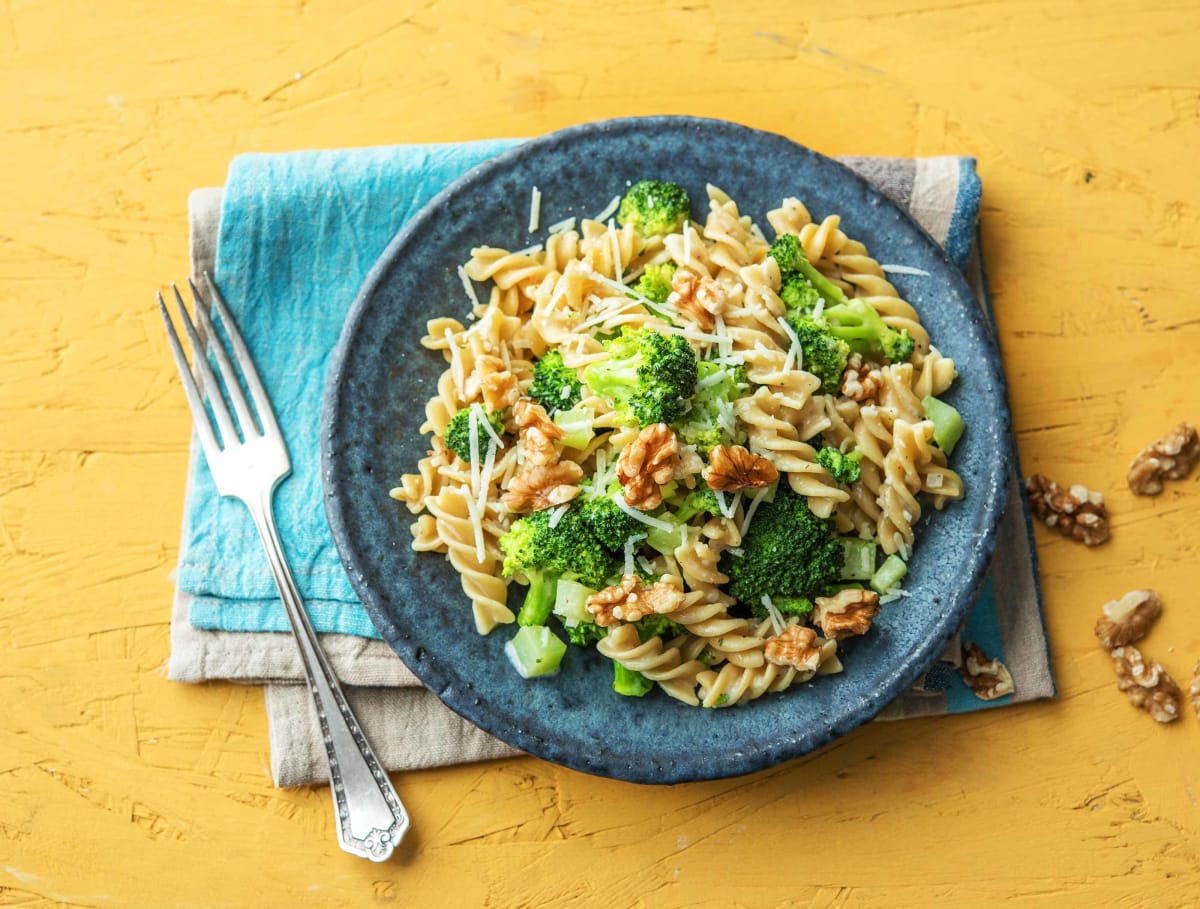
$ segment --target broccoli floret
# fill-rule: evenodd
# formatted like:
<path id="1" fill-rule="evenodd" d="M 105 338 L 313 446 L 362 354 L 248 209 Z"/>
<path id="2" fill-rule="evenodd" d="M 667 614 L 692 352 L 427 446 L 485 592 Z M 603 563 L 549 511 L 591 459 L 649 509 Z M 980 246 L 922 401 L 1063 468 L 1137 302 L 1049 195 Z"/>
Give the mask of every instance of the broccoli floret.
<path id="1" fill-rule="evenodd" d="M 816 461 L 827 469 L 836 482 L 848 484 L 858 481 L 861 475 L 861 453 L 857 452 L 846 454 L 834 447 L 823 447 L 816 453 Z"/>
<path id="2" fill-rule="evenodd" d="M 591 646 L 606 636 L 608 629 L 591 622 L 580 622 L 573 626 L 564 626 L 568 641 L 575 646 L 584 647 Z"/>
<path id="3" fill-rule="evenodd" d="M 453 451 L 457 456 L 467 463 L 471 462 L 470 428 L 470 406 L 458 411 L 451 420 L 445 434 L 445 446 Z M 502 435 L 504 431 L 502 419 L 499 412 L 493 411 L 485 415 L 497 435 Z M 486 452 L 489 436 L 485 427 L 480 424 L 477 428 L 477 437 L 480 453 Z"/>
<path id="4" fill-rule="evenodd" d="M 772 502 L 761 504 L 741 543 L 742 554 L 739 558 L 725 551 L 719 564 L 719 569 L 730 577 L 728 588 L 730 594 L 753 608 L 761 604 L 763 594 L 773 597 L 809 597 L 822 592 L 839 578 L 844 560 L 844 547 L 835 535 L 833 521 L 816 517 L 808 507 L 806 500 L 781 483 Z"/>
<path id="5" fill-rule="evenodd" d="M 623 554 L 627 540 L 632 536 L 646 533 L 646 526 L 618 507 L 611 497 L 603 495 L 585 502 L 580 509 L 581 518 L 589 530 L 608 549 L 614 553 Z"/>
<path id="6" fill-rule="evenodd" d="M 556 349 L 547 352 L 535 365 L 533 381 L 526 393 L 541 404 L 551 414 L 561 410 L 569 410 L 580 402 L 582 385 L 574 368 L 565 365 L 560 351 Z"/>
<path id="7" fill-rule="evenodd" d="M 644 180 L 636 183 L 627 191 L 620 204 L 617 215 L 617 222 L 623 226 L 630 224 L 642 235 L 647 237 L 664 235 L 679 230 L 690 215 L 690 200 L 686 191 L 676 183 L 666 181 Z"/>
<path id="8" fill-rule="evenodd" d="M 768 256 L 774 258 L 782 275 L 787 276 L 799 271 L 801 261 L 807 262 L 807 258 L 797 236 L 789 234 L 784 234 L 777 237 L 768 250 Z"/>
<path id="9" fill-rule="evenodd" d="M 876 310 L 861 299 L 851 299 L 829 307 L 823 311 L 822 319 L 834 336 L 848 343 L 853 351 L 869 356 L 881 356 L 889 361 L 904 361 L 910 358 L 916 345 L 906 329 L 898 332 L 886 324 Z"/>
<path id="10" fill-rule="evenodd" d="M 566 511 L 554 527 L 550 526 L 551 509 L 534 512 L 516 521 L 498 541 L 505 556 L 501 572 L 507 577 L 519 571 L 528 578 L 530 586 L 518 618 L 521 625 L 545 624 L 553 607 L 558 578 L 569 573 L 579 578 L 581 582 L 596 589 L 605 587 L 609 578 L 620 573 L 620 567 L 615 559 L 589 530 L 577 510 Z"/>
<path id="11" fill-rule="evenodd" d="M 743 366 L 729 367 L 709 361 L 703 361 L 698 364 L 697 388 L 691 400 L 691 407 L 682 422 L 674 427 L 682 443 L 695 445 L 701 453 L 706 454 L 717 444 L 738 444 L 745 440 L 745 434 L 738 428 L 732 401 L 744 395 L 749 386 Z"/>
<path id="12" fill-rule="evenodd" d="M 655 423 L 672 423 L 682 415 L 694 390 L 698 372 L 696 357 L 686 339 L 676 335 L 662 335 L 652 329 L 623 329 L 618 336 L 604 343 L 610 358 L 593 363 L 584 370 L 583 378 L 590 388 L 613 402 L 624 420 L 637 422 L 642 427 Z"/>
<path id="13" fill-rule="evenodd" d="M 655 614 L 642 618 L 634 623 L 637 629 L 640 641 L 645 642 L 654 637 L 661 636 L 665 641 L 675 637 L 684 632 L 683 626 L 664 615 Z"/>
<path id="14" fill-rule="evenodd" d="M 631 289 L 636 293 L 656 303 L 665 303 L 672 292 L 672 279 L 678 267 L 672 262 L 648 265 Z"/>
<path id="15" fill-rule="evenodd" d="M 782 615 L 804 618 L 811 614 L 814 607 L 813 601 L 807 597 L 780 596 L 772 599 L 772 603 Z M 763 606 L 761 616 L 756 609 L 755 614 L 764 619 L 767 612 Z"/>
<path id="16" fill-rule="evenodd" d="M 780 295 L 789 314 L 806 314 L 812 312 L 821 298 L 820 294 L 810 282 L 798 274 L 792 274 L 782 281 Z"/>
<path id="17" fill-rule="evenodd" d="M 688 521 L 697 514 L 704 513 L 714 516 L 721 515 L 721 510 L 715 493 L 702 479 L 697 481 L 696 487 L 687 494 L 672 516 L 674 520 L 682 524 Z"/>
<path id="18" fill-rule="evenodd" d="M 842 378 L 850 352 L 850 346 L 844 341 L 834 336 L 826 324 L 809 316 L 792 316 L 787 320 L 798 338 L 802 354 L 803 369 L 821 379 L 820 392 L 827 394 L 836 394 L 840 390 Z"/>

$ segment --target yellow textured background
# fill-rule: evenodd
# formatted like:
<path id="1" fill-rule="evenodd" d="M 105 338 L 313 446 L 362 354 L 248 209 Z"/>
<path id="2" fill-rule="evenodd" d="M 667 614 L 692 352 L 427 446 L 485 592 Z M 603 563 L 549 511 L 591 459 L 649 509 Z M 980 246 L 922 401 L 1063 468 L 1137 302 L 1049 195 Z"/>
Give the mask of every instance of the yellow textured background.
<path id="1" fill-rule="evenodd" d="M 1200 725 L 1194 716 L 1163 729 L 1127 706 L 1090 631 L 1100 603 L 1135 586 L 1157 586 L 1167 610 L 1144 646 L 1182 679 L 1200 654 L 1196 574 L 1200 475 L 1154 500 L 1132 498 L 1122 483 L 1129 456 L 1180 418 L 1200 419 L 1200 307 L 1197 303 L 1200 109 L 1196 3 L 1071 3 L 910 0 L 825 4 L 691 0 L 672 9 L 645 2 L 372 2 L 229 0 L 48 2 L 0 2 L 0 795 L 0 906 L 290 906 L 925 907 L 929 905 L 1178 908 L 1200 906 Z M 269 785 L 262 693 L 250 687 L 173 685 L 164 680 L 170 571 L 176 556 L 189 419 L 152 300 L 154 289 L 187 273 L 185 201 L 191 187 L 219 184 L 236 152 L 537 134 L 590 118 L 668 112 L 724 117 L 786 134 L 829 154 L 976 154 L 985 186 L 983 228 L 1024 467 L 1105 491 L 1114 517 L 1112 544 L 1093 552 L 1038 531 L 1059 702 L 863 729 L 816 757 L 738 780 L 657 789 L 607 782 L 527 759 L 396 776 L 416 825 L 401 857 L 379 868 L 337 851 L 327 790 L 277 791 Z"/>

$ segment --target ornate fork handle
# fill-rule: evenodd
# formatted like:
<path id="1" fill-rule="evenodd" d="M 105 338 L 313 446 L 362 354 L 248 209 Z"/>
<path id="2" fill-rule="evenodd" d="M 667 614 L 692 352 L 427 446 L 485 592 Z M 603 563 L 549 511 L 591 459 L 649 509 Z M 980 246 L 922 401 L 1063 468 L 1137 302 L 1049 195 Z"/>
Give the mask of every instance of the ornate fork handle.
<path id="1" fill-rule="evenodd" d="M 339 837 L 343 850 L 378 862 L 387 860 L 409 827 L 409 818 L 386 774 L 365 737 L 330 668 L 310 623 L 280 542 L 272 512 L 271 495 L 270 490 L 258 500 L 245 500 L 264 545 L 272 573 L 293 629 L 316 710 L 327 755 Z"/>

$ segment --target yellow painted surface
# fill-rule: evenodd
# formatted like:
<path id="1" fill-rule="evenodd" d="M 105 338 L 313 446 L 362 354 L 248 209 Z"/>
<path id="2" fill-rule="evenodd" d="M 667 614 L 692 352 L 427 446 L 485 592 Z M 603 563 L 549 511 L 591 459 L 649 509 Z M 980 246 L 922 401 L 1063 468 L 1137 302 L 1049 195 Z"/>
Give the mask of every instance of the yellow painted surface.
<path id="1" fill-rule="evenodd" d="M 898 907 L 1194 907 L 1200 905 L 1200 724 L 1193 715 L 1166 729 L 1128 707 L 1090 631 L 1100 603 L 1136 586 L 1156 586 L 1167 609 L 1144 647 L 1182 678 L 1200 655 L 1197 585 L 1200 476 L 1153 500 L 1132 498 L 1122 483 L 1128 457 L 1179 419 L 1200 420 L 1200 180 L 1200 81 L 1195 3 L 880 0 L 843 4 L 691 0 L 672 9 L 645 2 L 395 2 L 176 0 L 165 2 L 7 0 L 0 8 L 0 799 L 0 905 L 165 906 Z M 185 201 L 191 187 L 219 184 L 236 152 L 537 134 L 586 119 L 669 112 L 723 117 L 781 132 L 830 154 L 976 154 L 985 184 L 983 225 L 1024 468 L 1104 490 L 1115 518 L 1112 544 L 1092 552 L 1040 531 L 1037 535 L 1061 700 L 982 714 L 869 727 L 810 759 L 738 780 L 656 789 L 602 781 L 529 759 L 397 775 L 415 827 L 401 857 L 378 868 L 337 851 L 327 791 L 278 791 L 269 786 L 263 696 L 255 688 L 167 683 L 169 571 L 176 557 L 189 419 L 151 300 L 154 289 L 187 273 Z"/>

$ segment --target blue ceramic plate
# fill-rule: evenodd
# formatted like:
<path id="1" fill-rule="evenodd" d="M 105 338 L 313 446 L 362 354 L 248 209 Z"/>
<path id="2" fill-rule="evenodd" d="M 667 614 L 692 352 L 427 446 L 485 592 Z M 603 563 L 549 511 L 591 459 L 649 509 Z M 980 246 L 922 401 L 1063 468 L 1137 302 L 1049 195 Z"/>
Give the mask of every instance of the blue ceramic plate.
<path id="1" fill-rule="evenodd" d="M 440 194 L 396 236 L 372 271 L 348 317 L 331 367 L 323 417 L 323 470 L 328 517 L 351 581 L 379 631 L 416 675 L 449 707 L 497 737 L 531 754 L 590 773 L 639 782 L 670 783 L 745 774 L 812 751 L 868 721 L 930 665 L 972 605 L 993 547 L 1006 490 L 1008 417 L 1000 360 L 979 308 L 962 277 L 941 249 L 908 216 L 844 166 L 782 137 L 719 121 L 680 117 L 617 119 L 573 127 L 530 141 L 474 169 Z M 884 609 L 870 634 L 845 644 L 845 672 L 734 709 L 708 710 L 687 707 L 657 692 L 639 700 L 611 692 L 611 665 L 595 652 L 571 649 L 559 676 L 526 682 L 513 671 L 502 650 L 511 629 L 478 636 L 456 573 L 443 557 L 412 551 L 408 510 L 387 496 L 402 474 L 412 471 L 428 445 L 418 430 L 444 361 L 419 345 L 427 318 L 466 311 L 456 268 L 476 245 L 526 247 L 530 186 L 538 185 L 544 201 L 542 223 L 598 211 L 629 182 L 644 178 L 672 179 L 688 188 L 702 220 L 706 182 L 722 186 L 766 230 L 765 213 L 789 195 L 801 197 L 816 217 L 840 212 L 846 232 L 865 243 L 876 259 L 921 268 L 932 277 L 900 280 L 940 350 L 954 358 L 962 375 L 948 396 L 969 423 L 951 462 L 966 482 L 966 500 L 922 517 L 906 586 L 913 596 Z M 525 589 L 513 584 L 513 602 Z"/>

